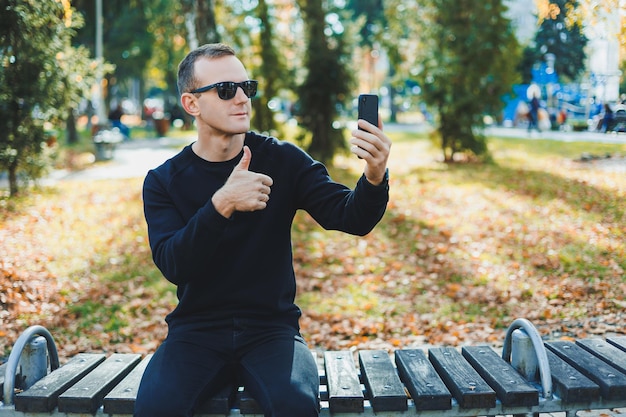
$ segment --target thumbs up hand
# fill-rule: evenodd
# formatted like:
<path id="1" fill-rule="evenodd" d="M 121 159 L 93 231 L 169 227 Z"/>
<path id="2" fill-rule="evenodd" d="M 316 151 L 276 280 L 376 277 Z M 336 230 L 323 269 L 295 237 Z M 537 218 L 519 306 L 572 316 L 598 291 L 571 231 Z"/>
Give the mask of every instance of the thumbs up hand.
<path id="1" fill-rule="evenodd" d="M 244 154 L 239 163 L 235 167 L 223 187 L 218 190 L 212 197 L 212 201 L 217 211 L 225 217 L 229 219 L 235 211 L 255 211 L 265 209 L 269 200 L 269 196 L 273 182 L 272 178 L 266 175 L 249 171 L 252 155 L 248 146 L 244 146 L 243 150 Z"/>

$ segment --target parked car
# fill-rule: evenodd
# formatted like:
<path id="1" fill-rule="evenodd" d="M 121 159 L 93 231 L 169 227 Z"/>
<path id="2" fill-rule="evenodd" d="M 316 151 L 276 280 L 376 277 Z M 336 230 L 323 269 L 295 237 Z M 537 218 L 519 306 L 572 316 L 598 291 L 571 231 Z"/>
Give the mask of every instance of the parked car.
<path id="1" fill-rule="evenodd" d="M 626 106 L 621 104 L 614 107 L 613 120 L 607 128 L 606 132 L 626 132 Z"/>

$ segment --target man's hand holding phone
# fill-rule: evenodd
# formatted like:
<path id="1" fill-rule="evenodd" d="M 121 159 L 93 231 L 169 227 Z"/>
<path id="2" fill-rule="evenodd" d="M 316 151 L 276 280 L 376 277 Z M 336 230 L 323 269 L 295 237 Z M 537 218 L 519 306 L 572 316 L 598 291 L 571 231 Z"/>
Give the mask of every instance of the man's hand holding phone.
<path id="1" fill-rule="evenodd" d="M 379 119 L 378 102 L 378 96 L 367 94 L 361 94 L 358 100 L 358 129 L 352 132 L 351 145 L 351 151 L 360 158 L 366 160 L 366 165 L 364 171 L 365 175 L 369 182 L 375 185 L 381 184 L 384 178 L 391 145 L 391 141 L 382 131 L 382 124 Z"/>

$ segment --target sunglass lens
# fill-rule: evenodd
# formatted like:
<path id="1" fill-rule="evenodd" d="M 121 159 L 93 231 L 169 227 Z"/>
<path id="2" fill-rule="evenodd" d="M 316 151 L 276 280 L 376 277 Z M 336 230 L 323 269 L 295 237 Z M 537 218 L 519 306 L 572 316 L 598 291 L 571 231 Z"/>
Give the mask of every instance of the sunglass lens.
<path id="1" fill-rule="evenodd" d="M 243 89 L 245 94 L 250 98 L 252 98 L 256 96 L 258 83 L 256 81 L 250 80 L 249 81 L 245 81 L 242 86 Z"/>
<path id="2" fill-rule="evenodd" d="M 241 87 L 244 92 L 248 98 L 252 98 L 256 95 L 257 91 L 258 82 L 254 80 L 250 80 L 239 83 L 231 82 L 222 82 L 217 84 L 216 87 L 218 94 L 219 98 L 223 100 L 229 100 L 235 97 L 238 88 Z"/>
<path id="3" fill-rule="evenodd" d="M 232 99 L 235 95 L 238 87 L 236 83 L 232 82 L 223 82 L 217 85 L 218 96 L 223 100 L 228 100 Z"/>

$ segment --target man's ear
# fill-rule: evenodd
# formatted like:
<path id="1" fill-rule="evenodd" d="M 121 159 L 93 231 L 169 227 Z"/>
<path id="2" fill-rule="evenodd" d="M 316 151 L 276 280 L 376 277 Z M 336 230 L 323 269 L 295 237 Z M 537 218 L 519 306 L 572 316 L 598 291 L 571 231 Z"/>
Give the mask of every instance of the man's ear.
<path id="1" fill-rule="evenodd" d="M 185 111 L 192 116 L 197 116 L 199 113 L 199 107 L 197 102 L 197 98 L 194 94 L 190 93 L 183 93 L 181 96 L 181 103 Z"/>

